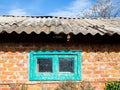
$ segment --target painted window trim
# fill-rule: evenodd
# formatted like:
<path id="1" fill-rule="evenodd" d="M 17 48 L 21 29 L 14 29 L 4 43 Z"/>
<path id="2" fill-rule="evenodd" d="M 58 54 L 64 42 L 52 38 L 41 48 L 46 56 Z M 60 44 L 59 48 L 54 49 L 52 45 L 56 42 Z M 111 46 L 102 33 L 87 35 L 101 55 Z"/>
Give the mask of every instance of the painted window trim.
<path id="1" fill-rule="evenodd" d="M 34 81 L 42 80 L 43 81 L 55 81 L 68 80 L 72 80 L 77 81 L 81 80 L 82 74 L 81 57 L 81 53 L 83 52 L 79 51 L 31 51 L 30 54 L 29 70 L 29 80 Z M 55 62 L 55 58 L 58 58 L 58 55 L 67 55 L 67 57 L 73 57 L 76 58 L 74 62 L 75 62 L 75 66 L 74 67 L 76 71 L 73 73 L 58 73 L 58 70 L 54 70 L 55 71 L 52 73 L 36 73 L 36 65 L 37 59 L 35 58 L 42 57 L 45 55 L 48 57 L 54 58 L 53 59 L 53 66 L 55 66 L 55 68 L 53 69 L 57 68 L 58 64 L 58 62 Z M 75 54 L 75 57 L 74 56 Z"/>

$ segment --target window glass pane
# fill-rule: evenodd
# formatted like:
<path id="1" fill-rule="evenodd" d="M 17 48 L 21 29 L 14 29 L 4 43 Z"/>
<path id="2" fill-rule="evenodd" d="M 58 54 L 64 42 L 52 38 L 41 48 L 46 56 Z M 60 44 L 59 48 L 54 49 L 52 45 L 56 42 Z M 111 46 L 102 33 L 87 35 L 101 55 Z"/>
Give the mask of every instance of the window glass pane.
<path id="1" fill-rule="evenodd" d="M 38 72 L 52 72 L 52 59 L 50 58 L 41 58 L 37 59 Z"/>
<path id="2" fill-rule="evenodd" d="M 72 58 L 59 58 L 59 72 L 74 72 L 74 59 Z"/>

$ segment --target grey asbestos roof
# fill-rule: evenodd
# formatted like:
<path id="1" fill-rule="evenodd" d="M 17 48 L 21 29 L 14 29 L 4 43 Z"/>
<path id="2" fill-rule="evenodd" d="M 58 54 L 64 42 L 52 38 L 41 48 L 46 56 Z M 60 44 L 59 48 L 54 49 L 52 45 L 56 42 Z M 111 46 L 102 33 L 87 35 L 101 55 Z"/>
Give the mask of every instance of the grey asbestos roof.
<path id="1" fill-rule="evenodd" d="M 89 34 L 94 35 L 98 34 L 103 35 L 107 34 L 112 35 L 116 33 L 119 35 L 120 35 L 120 18 L 105 19 L 101 18 L 94 19 L 80 18 L 73 18 L 55 17 L 51 17 L 44 16 L 46 17 L 30 16 L 0 16 L 0 33 L 4 32 L 11 33 L 14 31 L 15 32 L 19 34 L 22 32 L 27 32 L 25 33 L 30 34 L 32 32 L 36 32 L 34 33 L 40 34 L 42 32 L 49 34 L 50 32 L 54 32 L 56 34 L 63 33 L 67 34 L 72 33 L 76 35 L 76 34 L 83 33 L 81 34 L 85 35 L 89 33 Z"/>

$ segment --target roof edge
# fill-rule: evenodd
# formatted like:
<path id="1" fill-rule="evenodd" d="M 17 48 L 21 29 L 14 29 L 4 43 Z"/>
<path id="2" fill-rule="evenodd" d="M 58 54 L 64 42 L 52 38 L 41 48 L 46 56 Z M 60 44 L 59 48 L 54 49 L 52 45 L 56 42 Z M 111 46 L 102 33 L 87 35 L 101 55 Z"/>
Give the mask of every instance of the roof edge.
<path id="1" fill-rule="evenodd" d="M 65 19 L 114 19 L 113 17 L 109 18 L 99 18 L 95 17 L 97 18 L 93 18 L 81 17 L 69 17 L 55 16 L 34 16 L 36 15 L 31 16 L 33 15 L 29 16 L 28 15 L 24 16 L 20 15 L 21 16 L 13 15 L 0 15 L 0 17 L 24 17 L 37 18 L 52 18 Z M 119 18 L 120 20 L 120 17 L 115 17 L 115 18 Z"/>

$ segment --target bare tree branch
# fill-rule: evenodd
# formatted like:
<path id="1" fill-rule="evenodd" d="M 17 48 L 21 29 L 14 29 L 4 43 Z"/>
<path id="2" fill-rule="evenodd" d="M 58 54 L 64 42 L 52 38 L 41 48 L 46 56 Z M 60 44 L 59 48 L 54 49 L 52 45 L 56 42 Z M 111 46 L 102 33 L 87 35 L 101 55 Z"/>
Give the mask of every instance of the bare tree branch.
<path id="1" fill-rule="evenodd" d="M 111 2 L 111 0 L 97 0 L 92 7 L 92 8 L 87 9 L 82 11 L 83 16 L 82 17 L 97 18 L 98 17 L 107 18 L 120 16 L 120 1 L 115 3 L 116 2 Z"/>

